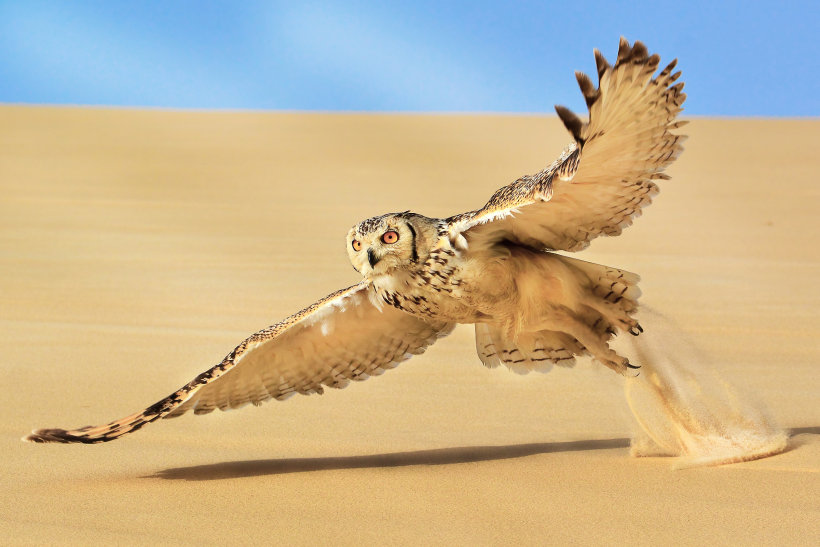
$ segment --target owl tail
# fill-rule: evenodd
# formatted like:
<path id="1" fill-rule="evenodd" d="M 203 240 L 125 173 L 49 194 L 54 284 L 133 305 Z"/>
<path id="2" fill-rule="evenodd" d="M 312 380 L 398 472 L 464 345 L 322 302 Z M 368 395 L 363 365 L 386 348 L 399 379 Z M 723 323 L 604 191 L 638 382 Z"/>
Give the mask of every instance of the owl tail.
<path id="1" fill-rule="evenodd" d="M 545 373 L 550 371 L 554 365 L 572 367 L 575 363 L 575 356 L 585 353 L 583 348 L 572 336 L 561 332 L 545 330 L 529 333 L 523 333 L 514 339 L 509 337 L 507 329 L 499 325 L 478 322 L 475 326 L 476 336 L 476 350 L 483 364 L 489 368 L 495 368 L 502 364 L 515 373 L 524 374 L 534 371 Z"/>
<path id="2" fill-rule="evenodd" d="M 617 332 L 628 332 L 636 336 L 643 330 L 634 317 L 641 292 L 638 287 L 639 275 L 630 272 L 546 252 L 533 263 L 531 277 L 536 275 L 544 282 L 534 286 L 528 283 L 526 295 L 518 295 L 521 300 L 519 309 L 526 310 L 524 319 L 518 328 L 511 330 L 508 325 L 499 323 L 476 323 L 476 347 L 478 355 L 484 365 L 493 368 L 502 364 L 515 372 L 523 374 L 531 371 L 548 372 L 553 365 L 574 366 L 576 356 L 589 355 L 620 374 L 627 375 L 630 369 L 638 368 L 610 348 L 608 342 Z M 556 286 L 563 288 L 559 293 L 554 290 Z"/>

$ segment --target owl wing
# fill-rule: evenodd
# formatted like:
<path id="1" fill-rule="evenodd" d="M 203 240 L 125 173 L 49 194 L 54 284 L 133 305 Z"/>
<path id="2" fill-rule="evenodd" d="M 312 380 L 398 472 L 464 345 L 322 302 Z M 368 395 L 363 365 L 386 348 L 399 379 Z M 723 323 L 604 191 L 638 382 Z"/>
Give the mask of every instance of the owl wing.
<path id="1" fill-rule="evenodd" d="M 215 409 L 228 410 L 273 399 L 284 400 L 296 393 L 309 394 L 323 392 L 323 386 L 343 388 L 352 380 L 359 381 L 378 375 L 416 354 L 420 354 L 438 339 L 450 333 L 455 325 L 451 323 L 423 320 L 389 306 L 380 306 L 370 282 L 363 283 L 335 292 L 292 316 L 247 338 L 217 365 L 201 374 L 172 394 L 137 414 L 100 426 L 89 426 L 73 430 L 51 429 L 36 430 L 23 440 L 34 442 L 95 443 L 110 441 L 158 419 L 178 416 L 190 410 L 197 414 L 209 413 Z"/>
<path id="2" fill-rule="evenodd" d="M 576 76 L 589 110 L 589 119 L 586 123 L 565 107 L 557 106 L 555 110 L 575 139 L 548 168 L 534 175 L 524 177 L 498 190 L 482 209 L 448 218 L 453 240 L 463 234 L 470 246 L 493 245 L 504 240 L 539 249 L 576 251 L 584 248 L 598 235 L 617 235 L 636 218 L 659 190 L 653 180 L 670 178 L 662 172 L 681 152 L 685 136 L 673 134 L 672 130 L 686 123 L 675 121 L 685 99 L 682 83 L 674 84 L 681 72 L 673 73 L 675 60 L 653 78 L 660 61 L 658 54 L 649 56 L 646 47 L 639 41 L 632 46 L 622 37 L 617 60 L 614 68 L 595 50 L 599 81 L 597 90 L 585 74 L 577 72 Z"/>

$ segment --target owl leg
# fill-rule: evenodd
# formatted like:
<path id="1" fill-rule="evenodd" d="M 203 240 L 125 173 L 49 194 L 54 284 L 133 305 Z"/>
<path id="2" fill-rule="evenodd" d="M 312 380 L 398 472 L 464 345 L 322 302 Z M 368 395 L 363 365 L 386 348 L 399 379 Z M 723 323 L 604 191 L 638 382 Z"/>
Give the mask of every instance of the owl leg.
<path id="1" fill-rule="evenodd" d="M 584 305 L 590 308 L 599 314 L 607 323 L 624 331 L 632 333 L 636 335 L 643 331 L 636 319 L 629 314 L 635 310 L 628 311 L 609 301 L 593 295 L 583 300 Z"/>
<path id="2" fill-rule="evenodd" d="M 635 333 L 640 333 L 637 320 L 633 316 L 638 307 L 638 299 L 641 292 L 638 286 L 639 276 L 627 271 L 563 256 L 555 256 L 554 258 L 573 273 L 572 277 L 577 280 L 576 291 L 582 305 L 596 312 L 590 315 L 576 305 L 569 304 L 577 315 L 595 330 L 617 329 Z M 602 322 L 598 322 L 599 316 Z"/>
<path id="3" fill-rule="evenodd" d="M 540 327 L 541 329 L 561 331 L 573 336 L 593 357 L 606 366 L 619 374 L 627 376 L 630 370 L 640 368 L 631 364 L 627 358 L 620 355 L 609 347 L 607 342 L 608 334 L 597 332 L 569 310 L 565 310 L 555 314 Z"/>

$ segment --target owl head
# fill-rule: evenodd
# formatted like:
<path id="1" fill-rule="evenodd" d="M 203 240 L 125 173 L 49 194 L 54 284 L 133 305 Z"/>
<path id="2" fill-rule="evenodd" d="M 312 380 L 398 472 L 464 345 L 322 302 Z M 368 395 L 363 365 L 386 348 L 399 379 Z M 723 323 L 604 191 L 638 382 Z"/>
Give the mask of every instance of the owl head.
<path id="1" fill-rule="evenodd" d="M 423 262 L 428 255 L 432 219 L 408 212 L 393 213 L 367 219 L 354 226 L 347 235 L 347 248 L 350 260 L 354 268 L 367 279 L 393 273 L 398 269 L 409 269 Z"/>

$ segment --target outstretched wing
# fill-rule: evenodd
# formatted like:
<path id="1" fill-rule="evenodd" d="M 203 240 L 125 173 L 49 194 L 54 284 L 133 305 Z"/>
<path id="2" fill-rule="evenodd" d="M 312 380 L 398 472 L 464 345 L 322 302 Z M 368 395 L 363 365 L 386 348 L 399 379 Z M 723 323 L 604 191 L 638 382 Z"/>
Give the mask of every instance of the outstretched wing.
<path id="1" fill-rule="evenodd" d="M 283 400 L 296 393 L 323 393 L 323 386 L 343 388 L 352 380 L 358 381 L 380 374 L 414 355 L 423 353 L 427 347 L 453 330 L 454 324 L 420 319 L 389 306 L 382 307 L 374 302 L 372 287 L 367 281 L 332 294 L 283 321 L 250 336 L 214 367 L 198 376 L 177 391 L 141 412 L 101 426 L 89 426 L 73 430 L 53 429 L 37 429 L 23 440 L 34 442 L 95 443 L 110 441 L 158 419 L 178 416 L 189 410 L 199 414 L 242 407 L 249 403 L 256 405 L 271 399 Z"/>
<path id="2" fill-rule="evenodd" d="M 584 122 L 565 107 L 557 106 L 555 110 L 575 139 L 548 168 L 534 175 L 524 177 L 498 190 L 482 209 L 450 218 L 451 237 L 457 239 L 462 234 L 471 246 L 493 245 L 505 240 L 539 249 L 576 251 L 585 248 L 592 239 L 602 234 L 617 235 L 636 218 L 659 190 L 653 180 L 670 178 L 662 172 L 681 152 L 685 136 L 670 132 L 686 123 L 675 121 L 685 99 L 682 83 L 674 84 L 681 72 L 673 73 L 675 60 L 653 78 L 660 61 L 658 54 L 649 56 L 646 47 L 639 41 L 632 46 L 622 37 L 617 60 L 614 68 L 595 50 L 599 81 L 597 90 L 585 74 L 577 72 L 576 76 L 589 108 L 589 122 Z"/>

